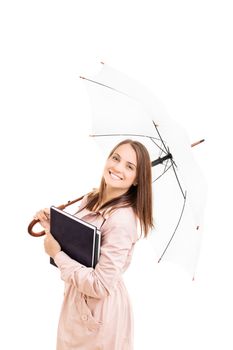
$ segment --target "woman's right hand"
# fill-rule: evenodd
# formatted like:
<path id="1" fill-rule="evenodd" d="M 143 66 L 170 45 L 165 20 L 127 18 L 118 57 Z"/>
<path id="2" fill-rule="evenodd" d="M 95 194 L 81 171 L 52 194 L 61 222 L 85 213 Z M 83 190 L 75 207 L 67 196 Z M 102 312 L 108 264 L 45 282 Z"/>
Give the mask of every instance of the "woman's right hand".
<path id="1" fill-rule="evenodd" d="M 45 208 L 37 212 L 35 216 L 34 217 L 35 220 L 39 220 L 41 226 L 46 230 L 50 230 L 50 210 L 49 208 Z"/>

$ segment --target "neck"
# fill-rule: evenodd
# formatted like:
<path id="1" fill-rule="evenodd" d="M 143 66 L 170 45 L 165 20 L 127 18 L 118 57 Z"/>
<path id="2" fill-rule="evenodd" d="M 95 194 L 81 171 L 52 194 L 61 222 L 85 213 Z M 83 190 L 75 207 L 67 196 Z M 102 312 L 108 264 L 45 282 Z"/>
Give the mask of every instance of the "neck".
<path id="1" fill-rule="evenodd" d="M 112 188 L 110 189 L 106 187 L 104 191 L 102 203 L 103 204 L 121 195 L 125 193 L 125 191 L 117 189 L 112 189 Z"/>
<path id="2" fill-rule="evenodd" d="M 93 206 L 93 210 L 98 211 L 101 206 L 102 208 L 102 204 L 103 205 L 107 202 L 115 198 L 120 195 L 120 192 L 116 193 L 116 191 L 110 191 L 105 188 L 103 192 L 103 196 L 102 197 L 101 202 L 96 203 L 94 207 Z"/>

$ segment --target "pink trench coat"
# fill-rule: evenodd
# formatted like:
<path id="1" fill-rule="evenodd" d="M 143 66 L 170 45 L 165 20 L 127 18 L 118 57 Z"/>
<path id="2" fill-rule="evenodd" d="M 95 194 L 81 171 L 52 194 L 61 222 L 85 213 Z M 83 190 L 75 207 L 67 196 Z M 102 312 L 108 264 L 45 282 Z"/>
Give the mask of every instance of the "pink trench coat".
<path id="1" fill-rule="evenodd" d="M 99 261 L 95 268 L 88 268 L 73 260 L 62 251 L 55 255 L 55 261 L 60 270 L 62 279 L 65 283 L 64 301 L 62 306 L 58 328 L 57 343 L 57 350 L 133 350 L 133 315 L 130 300 L 122 278 L 122 275 L 129 265 L 131 261 L 134 245 L 138 239 L 137 230 L 137 220 L 132 208 L 119 208 L 114 211 L 106 220 L 101 229 L 101 251 Z M 76 215 L 100 228 L 103 218 L 100 213 L 92 212 L 85 208 Z M 84 206 L 85 198 L 80 207 Z"/>

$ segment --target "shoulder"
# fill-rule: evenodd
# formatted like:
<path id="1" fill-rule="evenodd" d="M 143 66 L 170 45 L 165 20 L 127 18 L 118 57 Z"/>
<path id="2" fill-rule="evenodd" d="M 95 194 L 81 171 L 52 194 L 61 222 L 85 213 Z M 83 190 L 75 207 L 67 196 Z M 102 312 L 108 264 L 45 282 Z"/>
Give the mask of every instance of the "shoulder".
<path id="1" fill-rule="evenodd" d="M 134 238 L 133 239 L 135 242 L 138 238 L 138 220 L 136 215 L 131 207 L 127 207 L 123 208 L 117 208 L 112 211 L 106 218 L 106 221 L 103 228 L 105 232 L 108 231 L 112 231 L 112 230 L 124 232 L 125 234 L 130 236 Z"/>
<path id="2" fill-rule="evenodd" d="M 116 220 L 120 219 L 120 220 L 124 221 L 126 220 L 131 222 L 135 222 L 137 221 L 137 217 L 132 207 L 120 207 L 122 208 L 117 208 L 112 210 L 112 211 L 109 215 L 109 219 Z"/>

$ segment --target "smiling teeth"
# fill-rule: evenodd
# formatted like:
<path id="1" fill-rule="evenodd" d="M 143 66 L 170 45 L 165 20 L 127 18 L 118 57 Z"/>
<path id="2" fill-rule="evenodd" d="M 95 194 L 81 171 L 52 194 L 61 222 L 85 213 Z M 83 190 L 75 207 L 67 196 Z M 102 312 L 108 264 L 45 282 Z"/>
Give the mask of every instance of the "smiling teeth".
<path id="1" fill-rule="evenodd" d="M 122 178 L 115 174 L 110 171 L 111 172 L 109 172 L 111 177 L 116 180 L 122 180 Z"/>

